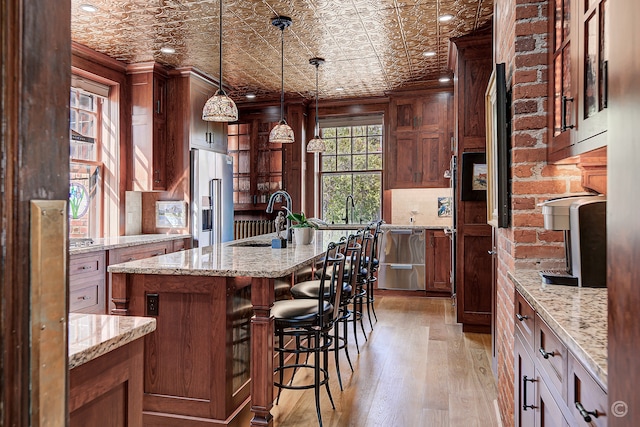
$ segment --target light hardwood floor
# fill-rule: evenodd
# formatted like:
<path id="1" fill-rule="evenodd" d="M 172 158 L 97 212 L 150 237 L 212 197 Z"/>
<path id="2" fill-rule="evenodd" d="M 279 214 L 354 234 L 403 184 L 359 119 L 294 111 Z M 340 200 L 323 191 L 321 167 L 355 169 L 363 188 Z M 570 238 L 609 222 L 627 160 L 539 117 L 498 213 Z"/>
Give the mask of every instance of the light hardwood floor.
<path id="1" fill-rule="evenodd" d="M 376 311 L 379 319 L 371 333 L 366 317 L 365 324 L 369 339 L 365 344 L 360 331 L 360 352 L 358 356 L 352 338 L 349 348 L 355 371 L 351 373 L 345 358 L 341 356 L 344 391 L 340 391 L 331 359 L 330 365 L 332 394 L 337 409 L 332 410 L 326 391 L 322 389 L 322 414 L 324 427 L 441 427 L 482 427 L 499 426 L 495 411 L 496 387 L 490 365 L 491 349 L 490 336 L 485 334 L 462 333 L 461 325 L 457 324 L 451 300 L 387 296 L 376 296 Z M 272 408 L 276 427 L 317 426 L 313 390 L 301 391 L 283 390 L 279 404 Z M 296 381 L 304 381 L 305 374 L 296 374 Z"/>

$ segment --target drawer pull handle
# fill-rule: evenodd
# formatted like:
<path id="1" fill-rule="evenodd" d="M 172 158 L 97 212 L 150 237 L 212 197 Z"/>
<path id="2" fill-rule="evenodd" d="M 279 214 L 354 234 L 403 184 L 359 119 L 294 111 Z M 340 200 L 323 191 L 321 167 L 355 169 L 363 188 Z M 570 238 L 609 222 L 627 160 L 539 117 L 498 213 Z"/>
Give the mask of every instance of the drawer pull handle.
<path id="1" fill-rule="evenodd" d="M 153 256 L 157 256 L 164 255 L 164 252 L 159 252 L 152 255 Z"/>
<path id="2" fill-rule="evenodd" d="M 527 402 L 527 382 L 533 382 L 537 381 L 533 378 L 528 378 L 527 376 L 523 376 L 523 411 L 525 411 L 528 409 L 534 409 L 537 407 L 534 405 L 527 405 L 526 400 Z"/>
<path id="3" fill-rule="evenodd" d="M 548 359 L 549 357 L 553 357 L 555 356 L 555 352 L 553 351 L 549 352 L 545 351 L 542 347 L 539 350 L 540 354 L 542 355 L 544 359 Z"/>
<path id="4" fill-rule="evenodd" d="M 91 269 L 91 266 L 83 266 L 82 265 L 81 270 L 87 270 Z"/>
<path id="5" fill-rule="evenodd" d="M 127 262 L 134 261 L 135 259 L 135 257 L 131 257 L 127 259 Z"/>
<path id="6" fill-rule="evenodd" d="M 76 298 L 78 299 L 76 300 L 88 300 L 91 298 L 88 296 L 81 296 Z"/>
<path id="7" fill-rule="evenodd" d="M 519 313 L 517 313 L 516 316 L 518 320 L 522 322 L 523 321 L 529 319 L 529 316 L 525 315 L 524 316 Z"/>
<path id="8" fill-rule="evenodd" d="M 583 417 L 584 421 L 588 423 L 592 421 L 591 415 L 596 418 L 598 418 L 598 412 L 596 411 L 587 411 L 579 401 L 578 400 L 575 404 L 575 405 L 579 412 L 582 417 Z"/>

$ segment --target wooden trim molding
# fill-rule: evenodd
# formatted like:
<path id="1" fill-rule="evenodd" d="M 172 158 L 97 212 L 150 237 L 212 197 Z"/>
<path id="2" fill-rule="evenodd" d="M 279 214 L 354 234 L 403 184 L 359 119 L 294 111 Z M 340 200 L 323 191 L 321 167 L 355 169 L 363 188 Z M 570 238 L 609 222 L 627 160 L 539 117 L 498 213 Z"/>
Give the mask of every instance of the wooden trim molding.
<path id="1" fill-rule="evenodd" d="M 581 180 L 581 184 L 584 188 L 595 191 L 601 194 L 607 194 L 607 148 L 603 147 L 592 152 L 587 153 L 579 157 L 577 164 L 582 173 Z"/>

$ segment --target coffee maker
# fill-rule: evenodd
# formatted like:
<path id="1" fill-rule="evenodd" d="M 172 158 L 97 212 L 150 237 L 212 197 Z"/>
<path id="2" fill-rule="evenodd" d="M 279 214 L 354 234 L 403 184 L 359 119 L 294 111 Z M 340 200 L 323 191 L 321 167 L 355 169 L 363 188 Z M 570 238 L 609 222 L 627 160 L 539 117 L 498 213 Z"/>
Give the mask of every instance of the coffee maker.
<path id="1" fill-rule="evenodd" d="M 564 231 L 566 266 L 565 271 L 540 271 L 544 283 L 571 285 L 582 287 L 606 287 L 606 196 L 599 196 L 579 196 L 554 199 L 541 203 L 545 229 Z"/>

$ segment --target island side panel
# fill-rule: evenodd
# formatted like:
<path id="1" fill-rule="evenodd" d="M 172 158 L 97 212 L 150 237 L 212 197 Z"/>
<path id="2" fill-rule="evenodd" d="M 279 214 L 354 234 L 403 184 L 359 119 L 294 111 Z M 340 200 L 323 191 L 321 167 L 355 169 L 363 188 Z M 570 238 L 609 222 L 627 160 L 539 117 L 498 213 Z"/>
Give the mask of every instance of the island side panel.
<path id="1" fill-rule="evenodd" d="M 233 294 L 226 277 L 153 275 L 140 275 L 132 274 L 129 279 L 130 283 L 129 315 L 148 315 L 147 294 L 157 294 L 157 330 L 145 338 L 144 395 L 144 421 L 146 425 L 180 426 L 199 425 L 197 420 L 216 420 L 218 425 L 226 425 L 225 420 L 238 408 L 233 404 L 234 397 L 228 393 L 227 376 L 229 355 L 232 351 L 228 325 L 230 321 L 227 314 L 231 310 L 228 297 Z"/>
<path id="2" fill-rule="evenodd" d="M 251 371 L 252 375 L 251 386 L 251 410 L 254 415 L 251 421 L 251 427 L 272 427 L 274 423 L 270 411 L 273 406 L 273 348 L 274 320 L 269 312 L 274 302 L 274 280 L 266 278 L 253 278 L 251 297 L 254 310 L 254 316 L 251 321 Z"/>

